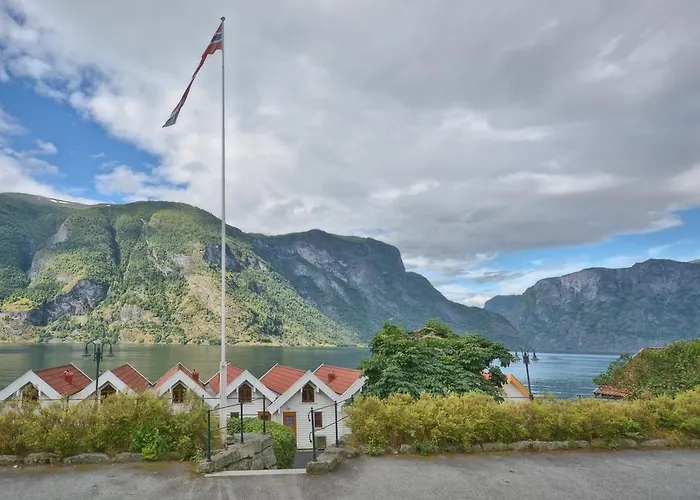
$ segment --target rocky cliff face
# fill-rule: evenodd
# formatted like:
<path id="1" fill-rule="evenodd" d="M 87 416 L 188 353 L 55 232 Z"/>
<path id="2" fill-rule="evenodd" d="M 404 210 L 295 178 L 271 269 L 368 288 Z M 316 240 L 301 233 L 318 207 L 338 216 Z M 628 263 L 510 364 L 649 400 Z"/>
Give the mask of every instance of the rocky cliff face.
<path id="1" fill-rule="evenodd" d="M 271 264 L 273 268 L 289 281 L 301 296 L 333 319 L 351 326 L 368 340 L 387 318 L 403 323 L 410 328 L 418 327 L 431 317 L 439 317 L 460 332 L 474 332 L 486 334 L 509 344 L 517 343 L 518 333 L 503 317 L 478 308 L 465 306 L 449 301 L 421 275 L 406 271 L 397 248 L 369 238 L 342 237 L 315 230 L 304 233 L 270 237 L 251 235 L 247 236 L 257 254 Z"/>
<path id="2" fill-rule="evenodd" d="M 59 203 L 41 197 L 0 193 L 0 339 L 80 339 L 105 333 L 128 341 L 170 343 L 218 343 L 220 250 L 219 221 L 208 213 L 180 203 L 144 202 L 125 205 L 87 206 Z M 274 343 L 285 345 L 350 345 L 369 340 L 385 320 L 392 319 L 413 328 L 436 316 L 460 331 L 478 332 L 517 346 L 518 334 L 509 322 L 498 314 L 449 302 L 420 275 L 405 271 L 398 249 L 375 240 L 335 236 L 320 231 L 272 237 L 241 233 L 237 228 L 228 228 L 226 249 L 228 318 L 226 330 L 231 341 Z"/>
<path id="3" fill-rule="evenodd" d="M 590 268 L 561 277 L 541 280 L 515 299 L 497 296 L 486 303 L 485 309 L 503 314 L 540 350 L 553 349 L 600 351 L 634 351 L 645 346 L 664 345 L 674 340 L 700 337 L 700 265 L 666 260 L 649 260 L 625 269 Z"/>

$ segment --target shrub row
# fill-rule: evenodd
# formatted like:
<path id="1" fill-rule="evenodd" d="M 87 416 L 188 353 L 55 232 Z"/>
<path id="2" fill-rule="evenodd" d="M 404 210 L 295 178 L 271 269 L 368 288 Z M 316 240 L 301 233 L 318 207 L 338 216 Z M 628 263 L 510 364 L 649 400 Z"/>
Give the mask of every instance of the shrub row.
<path id="1" fill-rule="evenodd" d="M 29 453 L 45 451 L 55 453 L 62 457 L 83 453 L 100 452 L 112 455 L 122 452 L 141 452 L 148 461 L 162 458 L 187 459 L 200 455 L 206 442 L 206 409 L 202 401 L 194 397 L 189 403 L 189 411 L 172 415 L 168 402 L 149 393 L 144 393 L 135 397 L 116 393 L 103 400 L 97 408 L 94 400 L 86 400 L 74 405 L 58 402 L 42 407 L 35 405 L 9 403 L 0 408 L 0 454 L 25 455 Z"/>
<path id="2" fill-rule="evenodd" d="M 700 438 L 700 388 L 679 394 L 676 398 L 662 397 L 644 400 L 609 402 L 594 399 L 562 400 L 547 399 L 521 403 L 498 403 L 491 397 L 474 393 L 442 397 L 426 395 L 414 400 L 410 395 L 392 395 L 385 399 L 374 397 L 360 397 L 347 409 L 354 444 L 367 446 L 370 451 L 382 452 L 387 446 L 413 445 L 418 451 L 428 452 L 455 448 L 465 450 L 476 444 L 495 442 L 509 443 L 524 440 L 561 441 L 601 439 L 610 442 L 621 439 L 639 439 L 670 438 L 678 440 Z"/>
<path id="3" fill-rule="evenodd" d="M 267 421 L 265 425 L 265 432 L 272 437 L 274 443 L 273 446 L 279 469 L 286 469 L 293 468 L 295 459 L 296 449 L 296 438 L 294 432 L 286 426 L 275 422 Z M 263 420 L 255 418 L 245 418 L 243 421 L 243 431 L 250 433 L 263 433 Z M 241 424 L 240 419 L 229 419 L 228 424 L 228 433 L 233 436 L 238 435 L 241 429 Z"/>

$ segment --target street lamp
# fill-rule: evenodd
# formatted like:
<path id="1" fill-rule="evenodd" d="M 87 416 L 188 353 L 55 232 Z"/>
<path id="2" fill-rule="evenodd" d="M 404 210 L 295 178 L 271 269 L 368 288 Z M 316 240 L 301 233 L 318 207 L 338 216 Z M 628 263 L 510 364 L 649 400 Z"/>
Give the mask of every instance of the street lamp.
<path id="1" fill-rule="evenodd" d="M 91 355 L 89 351 L 89 346 L 93 345 L 92 356 L 96 363 L 96 372 L 95 383 L 96 401 L 99 401 L 99 386 L 100 362 L 102 361 L 105 345 L 109 345 L 109 351 L 107 354 L 108 357 L 113 357 L 113 346 L 112 342 L 104 338 L 100 343 L 93 340 L 88 341 L 85 345 L 85 349 L 83 357 L 88 359 Z"/>
<path id="2" fill-rule="evenodd" d="M 522 359 L 525 365 L 527 378 L 528 390 L 528 396 L 531 401 L 534 399 L 531 389 L 531 383 L 529 371 L 530 358 L 529 354 L 526 350 L 522 349 Z M 538 360 L 535 353 L 533 349 L 533 361 L 538 363 Z"/>

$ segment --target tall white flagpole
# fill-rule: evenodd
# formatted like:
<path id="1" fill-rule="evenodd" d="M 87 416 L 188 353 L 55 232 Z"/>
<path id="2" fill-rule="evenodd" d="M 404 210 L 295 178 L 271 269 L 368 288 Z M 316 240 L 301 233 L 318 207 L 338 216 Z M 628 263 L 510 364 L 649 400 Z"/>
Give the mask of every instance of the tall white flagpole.
<path id="1" fill-rule="evenodd" d="M 226 181 L 225 172 L 226 168 L 225 153 L 225 63 L 224 52 L 225 48 L 224 33 L 224 25 L 225 17 L 221 17 L 222 24 L 221 39 L 221 80 L 222 90 L 221 145 L 221 256 L 221 345 L 219 411 L 219 427 L 222 446 L 226 445 L 227 430 L 226 425 L 226 408 L 227 400 L 226 387 L 227 383 L 226 368 L 226 207 L 225 203 Z"/>

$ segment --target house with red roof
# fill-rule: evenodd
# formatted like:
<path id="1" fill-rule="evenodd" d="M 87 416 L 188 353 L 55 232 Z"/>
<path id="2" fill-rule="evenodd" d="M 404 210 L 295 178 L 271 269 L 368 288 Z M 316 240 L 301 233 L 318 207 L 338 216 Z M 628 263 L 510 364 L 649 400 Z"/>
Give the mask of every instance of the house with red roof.
<path id="1" fill-rule="evenodd" d="M 352 400 L 353 397 L 361 392 L 367 379 L 360 370 L 322 364 L 313 372 L 316 376 L 338 395 L 337 410 L 339 420 L 345 416 L 344 405 Z M 344 419 L 339 421 L 338 426 L 338 430 L 339 438 L 351 432 Z M 328 427 L 325 433 L 328 442 L 334 442 L 335 438 L 335 426 L 333 425 Z M 329 422 L 335 422 L 335 405 L 332 409 Z"/>
<path id="2" fill-rule="evenodd" d="M 338 418 L 342 418 L 342 398 L 361 376 L 360 372 L 353 370 L 356 374 L 349 373 L 343 368 L 320 366 L 316 371 L 327 379 L 322 380 L 316 373 L 276 364 L 259 380 L 277 395 L 269 410 L 274 421 L 281 423 L 294 431 L 297 439 L 297 448 L 308 449 L 312 447 L 311 441 L 312 425 L 316 436 L 317 447 L 322 449 L 335 438 L 336 405 L 337 403 Z M 314 411 L 314 418 L 310 419 L 312 407 Z M 331 383 L 336 387 L 332 389 L 327 383 Z"/>
<path id="3" fill-rule="evenodd" d="M 176 411 L 181 411 L 185 409 L 185 403 L 188 392 L 191 392 L 203 399 L 211 408 L 219 402 L 214 398 L 201 381 L 199 373 L 195 370 L 191 370 L 183 365 L 182 363 L 178 363 L 156 381 L 149 390 L 160 396 L 168 395 L 172 408 Z"/>
<path id="4" fill-rule="evenodd" d="M 43 404 L 47 404 L 57 400 L 79 401 L 78 394 L 94 382 L 73 363 L 40 370 L 30 370 L 0 391 L 0 401 L 7 401 L 14 400 L 37 401 Z"/>
<path id="5" fill-rule="evenodd" d="M 96 383 L 92 383 L 86 387 L 76 395 L 76 400 L 82 400 L 90 398 L 94 398 L 96 387 L 99 388 L 100 397 L 104 398 L 117 392 L 133 395 L 148 390 L 153 384 L 144 376 L 130 364 L 127 363 L 116 368 L 103 372 L 99 375 Z"/>
<path id="6" fill-rule="evenodd" d="M 240 418 L 242 405 L 242 414 L 243 418 L 258 417 L 271 419 L 268 409 L 273 401 L 277 398 L 277 394 L 267 387 L 247 370 L 244 370 L 227 363 L 226 375 L 227 379 L 226 393 L 227 397 L 226 410 L 230 418 Z M 214 408 L 219 408 L 220 373 L 216 372 L 204 385 L 214 399 Z"/>

